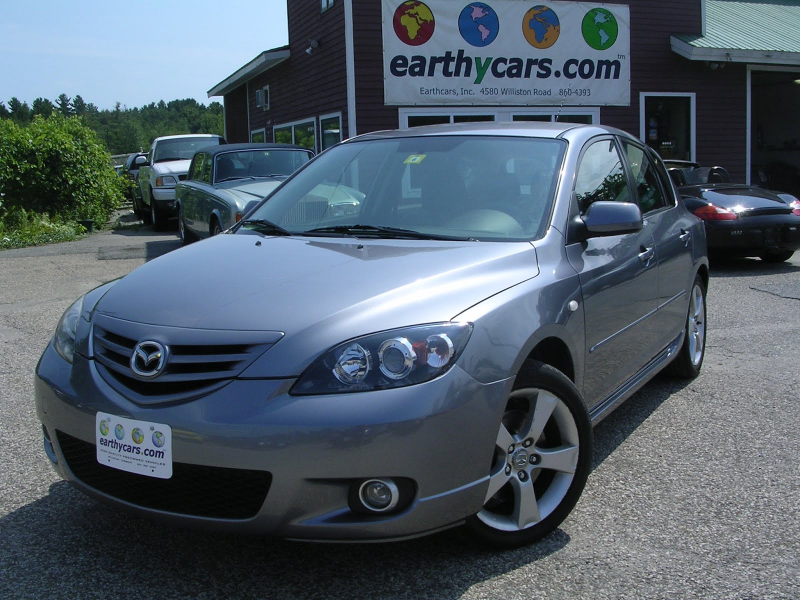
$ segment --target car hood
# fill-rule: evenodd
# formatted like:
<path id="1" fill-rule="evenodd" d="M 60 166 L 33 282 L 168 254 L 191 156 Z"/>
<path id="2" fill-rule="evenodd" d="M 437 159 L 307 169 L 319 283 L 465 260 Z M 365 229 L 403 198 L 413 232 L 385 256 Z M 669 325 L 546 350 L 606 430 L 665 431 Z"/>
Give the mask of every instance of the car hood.
<path id="1" fill-rule="evenodd" d="M 737 212 L 742 210 L 783 209 L 787 212 L 791 212 L 791 209 L 785 201 L 771 191 L 742 184 L 715 184 L 713 185 L 683 186 L 679 189 L 682 194 L 703 199 L 717 206 L 732 209 L 737 208 Z"/>
<path id="2" fill-rule="evenodd" d="M 162 175 L 177 174 L 187 174 L 192 160 L 176 160 L 174 161 L 167 161 L 155 163 L 152 169 Z"/>
<path id="3" fill-rule="evenodd" d="M 536 276 L 539 271 L 534 246 L 525 242 L 496 243 L 287 237 L 267 237 L 245 234 L 224 234 L 170 253 L 144 265 L 117 282 L 100 300 L 95 310 L 111 317 L 140 323 L 185 328 L 285 332 L 285 337 L 280 343 L 282 361 L 300 361 L 273 367 L 276 371 L 258 376 L 294 376 L 313 356 L 352 337 L 398 327 L 451 320 L 466 309 L 503 290 Z"/>
<path id="4" fill-rule="evenodd" d="M 284 180 L 269 178 L 261 178 L 254 180 L 233 180 L 228 182 L 224 182 L 215 186 L 219 189 L 225 189 L 235 196 L 245 204 L 253 200 L 260 200 L 271 193 Z"/>

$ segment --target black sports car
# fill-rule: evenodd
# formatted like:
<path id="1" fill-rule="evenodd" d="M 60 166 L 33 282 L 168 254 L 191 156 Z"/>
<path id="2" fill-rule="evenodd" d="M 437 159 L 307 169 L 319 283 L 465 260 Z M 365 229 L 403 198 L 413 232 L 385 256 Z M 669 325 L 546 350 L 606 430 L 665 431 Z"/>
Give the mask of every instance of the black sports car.
<path id="1" fill-rule="evenodd" d="M 800 200 L 790 194 L 767 190 L 743 184 L 733 184 L 727 170 L 721 167 L 705 167 L 690 161 L 666 160 L 665 164 L 688 209 L 705 222 L 709 252 L 727 256 L 745 257 L 756 256 L 768 262 L 782 262 L 788 260 L 800 246 Z"/>

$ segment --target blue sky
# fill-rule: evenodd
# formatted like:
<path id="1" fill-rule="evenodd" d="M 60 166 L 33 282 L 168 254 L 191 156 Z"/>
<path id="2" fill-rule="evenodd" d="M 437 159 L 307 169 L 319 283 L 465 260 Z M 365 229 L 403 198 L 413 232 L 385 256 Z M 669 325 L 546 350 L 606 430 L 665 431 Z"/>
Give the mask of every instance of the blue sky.
<path id="1" fill-rule="evenodd" d="M 287 44 L 286 0 L 132 0 L 125 2 L 90 0 L 0 0 L 0 100 L 6 104 L 14 96 L 30 105 L 38 96 L 54 101 L 62 92 L 73 98 L 76 94 L 101 109 L 112 109 L 117 101 L 130 109 L 154 102 L 193 98 L 205 104 L 222 98 L 207 99 L 207 91 L 263 51 Z"/>

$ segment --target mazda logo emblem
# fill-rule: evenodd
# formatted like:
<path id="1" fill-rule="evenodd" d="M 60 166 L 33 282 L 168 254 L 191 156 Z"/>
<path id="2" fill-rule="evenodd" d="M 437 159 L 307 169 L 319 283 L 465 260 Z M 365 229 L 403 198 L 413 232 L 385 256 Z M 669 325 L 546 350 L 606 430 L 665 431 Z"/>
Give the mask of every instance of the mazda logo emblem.
<path id="1" fill-rule="evenodd" d="M 168 351 L 166 346 L 158 342 L 149 340 L 140 342 L 136 345 L 130 360 L 130 366 L 133 373 L 140 377 L 147 378 L 153 378 L 161 374 L 166 364 L 167 355 Z"/>

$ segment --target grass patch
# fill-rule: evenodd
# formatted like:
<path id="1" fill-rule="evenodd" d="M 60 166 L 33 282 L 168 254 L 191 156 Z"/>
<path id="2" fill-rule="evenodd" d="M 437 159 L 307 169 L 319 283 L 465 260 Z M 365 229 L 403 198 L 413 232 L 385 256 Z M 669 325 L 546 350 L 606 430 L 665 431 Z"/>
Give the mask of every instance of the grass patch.
<path id="1" fill-rule="evenodd" d="M 74 222 L 63 223 L 53 222 L 46 216 L 28 213 L 22 221 L 18 220 L 11 226 L 0 220 L 0 250 L 42 245 L 76 240 L 85 237 L 86 231 L 84 227 Z"/>

